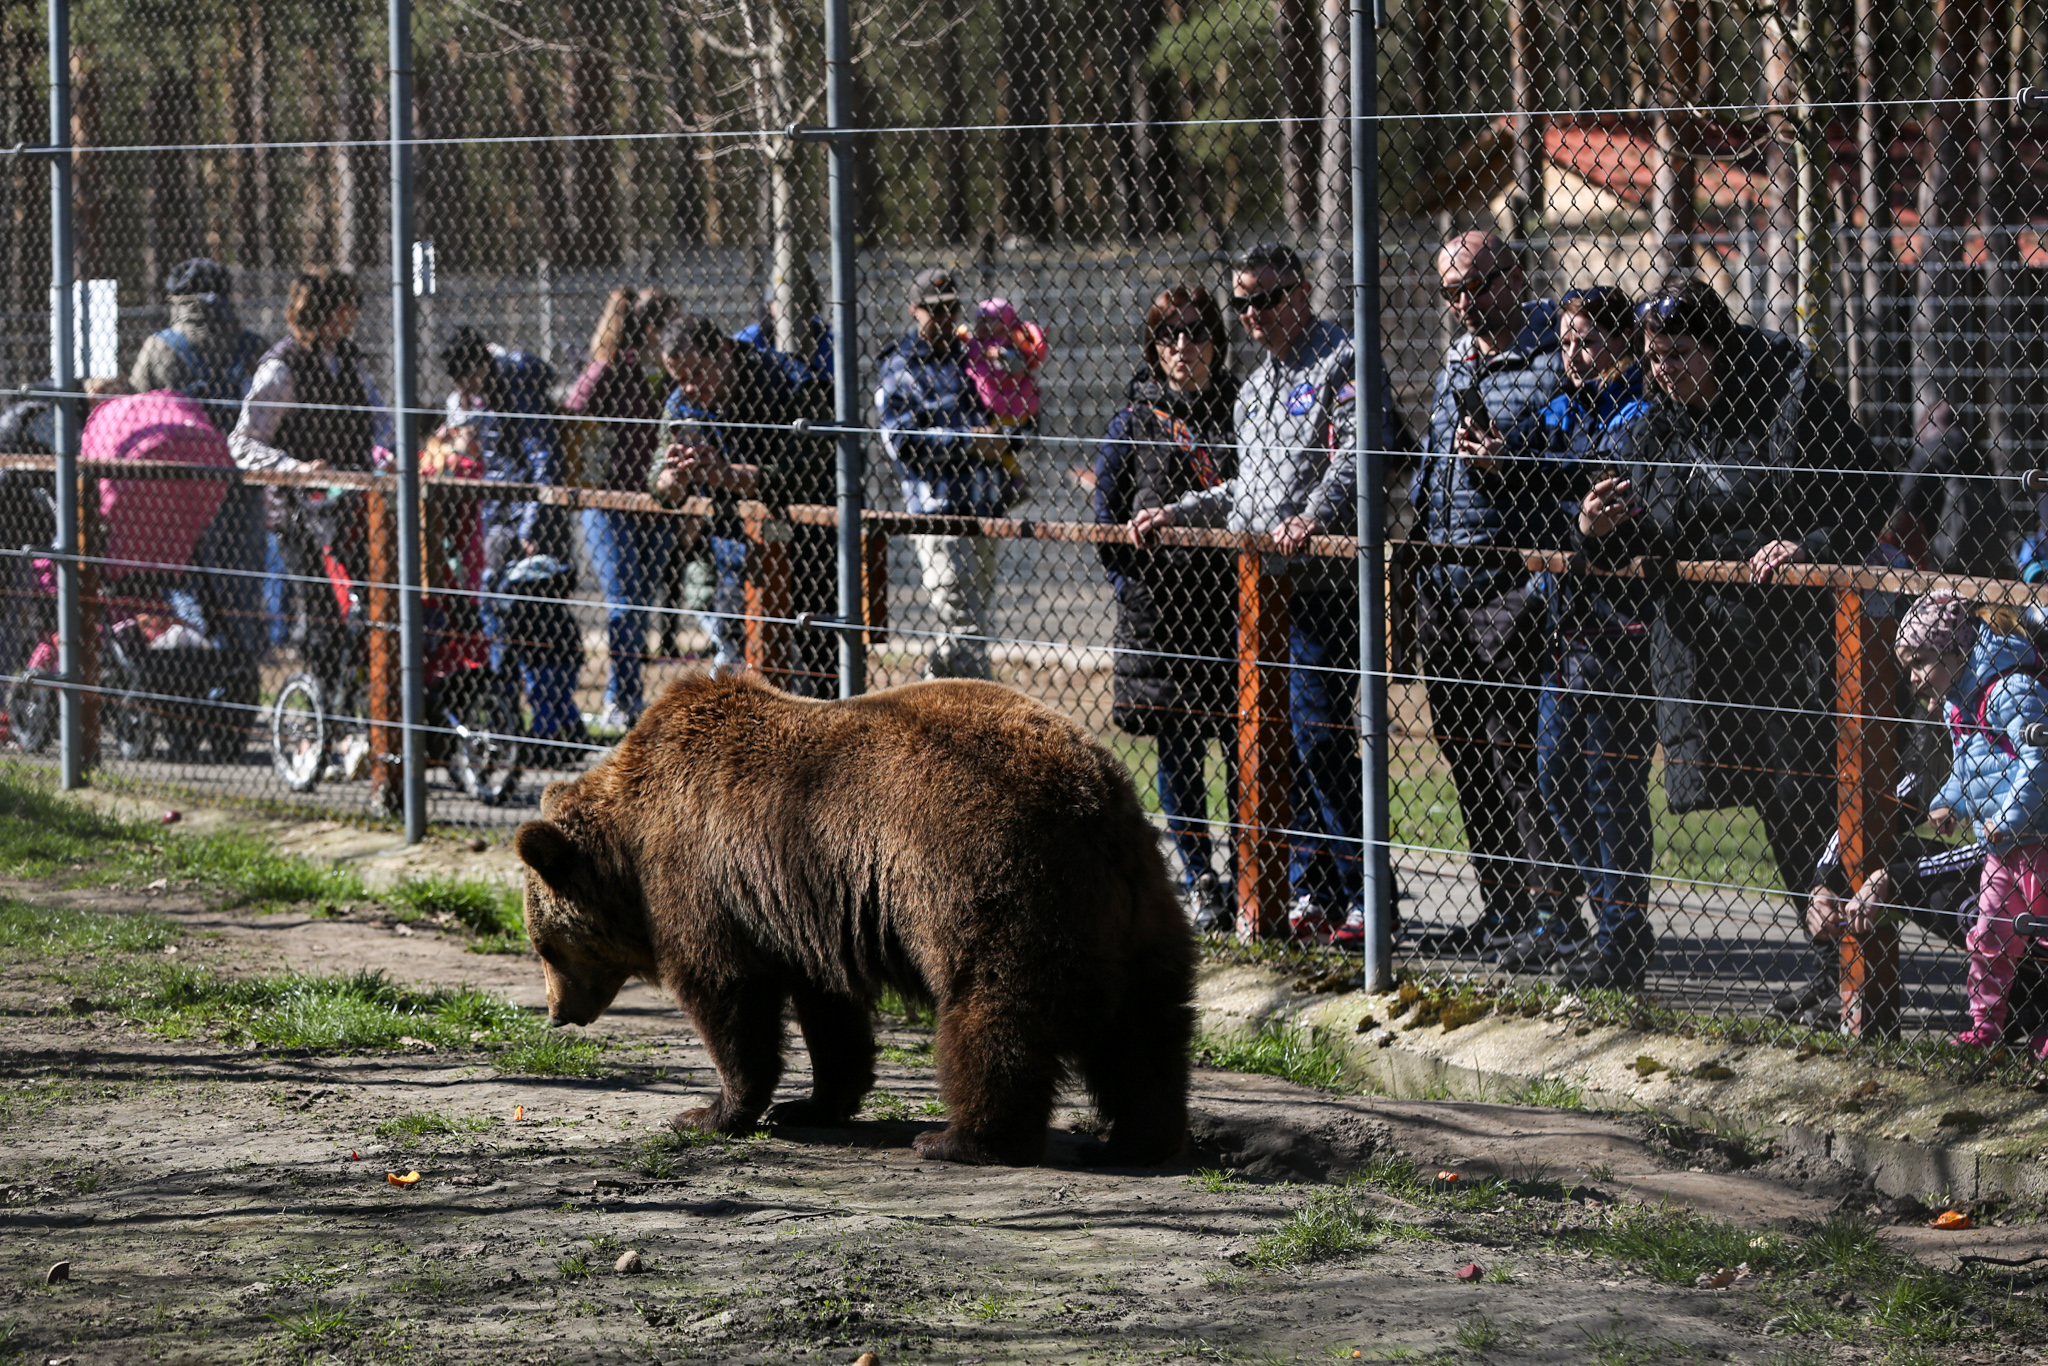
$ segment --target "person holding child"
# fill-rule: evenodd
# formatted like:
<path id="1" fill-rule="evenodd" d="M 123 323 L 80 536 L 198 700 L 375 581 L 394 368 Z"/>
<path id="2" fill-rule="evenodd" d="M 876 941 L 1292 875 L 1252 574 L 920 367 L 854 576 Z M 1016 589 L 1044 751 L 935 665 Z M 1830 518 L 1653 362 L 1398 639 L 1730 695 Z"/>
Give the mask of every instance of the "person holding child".
<path id="1" fill-rule="evenodd" d="M 1951 775 L 1930 803 L 1929 825 L 1945 836 L 1967 821 L 1987 847 L 1979 883 L 1975 921 L 1969 929 L 1967 991 L 1971 1027 L 1951 1040 L 1960 1047 L 1991 1048 L 2002 1039 L 2014 977 L 2028 945 L 2018 917 L 2048 915 L 2048 749 L 2029 741 L 2029 728 L 2048 721 L 2048 683 L 2043 683 L 2041 659 L 2010 609 L 1999 609 L 1981 620 L 1966 599 L 1939 589 L 1917 600 L 1900 622 L 1895 648 L 1919 698 L 1942 709 L 1954 751 Z M 2048 1029 L 2029 1040 L 2035 1057 L 2048 1056 Z"/>

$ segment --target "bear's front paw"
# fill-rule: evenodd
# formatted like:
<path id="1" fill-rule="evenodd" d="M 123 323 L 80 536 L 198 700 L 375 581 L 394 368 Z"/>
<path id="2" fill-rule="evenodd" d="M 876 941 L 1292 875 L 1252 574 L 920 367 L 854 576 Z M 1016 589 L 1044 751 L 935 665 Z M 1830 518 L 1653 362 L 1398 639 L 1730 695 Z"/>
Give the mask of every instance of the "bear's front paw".
<path id="1" fill-rule="evenodd" d="M 999 1154 L 961 1133 L 954 1126 L 942 1130 L 922 1132 L 913 1137 L 913 1146 L 920 1156 L 929 1159 L 971 1165 L 1031 1165 L 1036 1159 L 1022 1154 Z"/>
<path id="2" fill-rule="evenodd" d="M 772 1105 L 765 1116 L 769 1124 L 803 1127 L 843 1127 L 852 1115 L 848 1112 L 827 1107 L 812 1097 L 782 1101 Z"/>
<path id="3" fill-rule="evenodd" d="M 694 1131 L 730 1135 L 749 1133 L 755 1128 L 752 1120 L 730 1114 L 717 1105 L 692 1108 L 678 1113 L 669 1120 L 670 1126 L 679 1131 Z"/>

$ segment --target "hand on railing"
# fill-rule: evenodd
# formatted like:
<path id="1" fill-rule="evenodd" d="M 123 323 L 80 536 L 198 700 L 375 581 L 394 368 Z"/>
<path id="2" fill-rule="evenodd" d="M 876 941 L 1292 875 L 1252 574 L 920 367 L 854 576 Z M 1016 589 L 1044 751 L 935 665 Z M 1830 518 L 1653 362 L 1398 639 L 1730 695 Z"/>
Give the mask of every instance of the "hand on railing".
<path id="1" fill-rule="evenodd" d="M 1178 511 L 1170 505 L 1143 509 L 1135 514 L 1128 525 L 1132 544 L 1141 548 L 1146 547 L 1159 529 L 1176 525 L 1178 521 Z"/>
<path id="2" fill-rule="evenodd" d="M 1769 543 L 1753 555 L 1749 562 L 1754 582 L 1761 584 L 1770 582 L 1776 570 L 1782 565 L 1806 562 L 1807 557 L 1803 546 L 1794 541 L 1782 540 Z"/>

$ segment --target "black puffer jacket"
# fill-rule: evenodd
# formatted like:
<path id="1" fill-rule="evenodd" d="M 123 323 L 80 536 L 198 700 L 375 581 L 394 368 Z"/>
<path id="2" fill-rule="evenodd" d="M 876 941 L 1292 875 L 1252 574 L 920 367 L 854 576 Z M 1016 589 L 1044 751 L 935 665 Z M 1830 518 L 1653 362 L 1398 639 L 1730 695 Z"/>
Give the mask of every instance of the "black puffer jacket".
<path id="1" fill-rule="evenodd" d="M 1743 326 L 1718 362 L 1719 397 L 1699 412 L 1657 396 L 1618 442 L 1618 463 L 1626 465 L 1641 514 L 1585 547 L 1594 563 L 1617 563 L 1637 554 L 1673 560 L 1743 561 L 1775 540 L 1799 541 L 1811 563 L 1860 563 L 1873 545 L 1891 499 L 1877 453 L 1835 384 L 1810 372 L 1803 347 L 1781 335 Z M 1683 811 L 1745 804 L 1762 774 L 1832 774 L 1833 596 L 1823 590 L 1678 581 L 1663 587 L 1651 629 L 1651 669 L 1670 809 Z M 1756 712 L 1754 703 L 1801 713 Z"/>
<path id="2" fill-rule="evenodd" d="M 1136 736 L 1158 734 L 1163 716 L 1176 715 L 1209 736 L 1234 734 L 1236 703 L 1236 556 L 1230 552 L 1176 547 L 1135 548 L 1126 544 L 1102 544 L 1097 549 L 1117 595 L 1113 721 Z M 1235 473 L 1233 408 L 1239 383 L 1233 375 L 1219 374 L 1200 395 L 1182 395 L 1142 373 L 1129 383 L 1126 407 L 1114 419 L 1097 457 L 1095 496 L 1098 523 L 1125 524 L 1139 510 L 1171 504 L 1187 493 L 1222 483 Z"/>

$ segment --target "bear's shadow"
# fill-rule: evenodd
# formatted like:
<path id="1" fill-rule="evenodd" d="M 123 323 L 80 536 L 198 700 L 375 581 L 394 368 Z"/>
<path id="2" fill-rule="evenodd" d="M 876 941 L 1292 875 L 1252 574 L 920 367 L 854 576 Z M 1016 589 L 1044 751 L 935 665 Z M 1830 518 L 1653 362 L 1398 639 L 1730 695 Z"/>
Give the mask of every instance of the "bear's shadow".
<path id="1" fill-rule="evenodd" d="M 911 1149 L 917 1135 L 945 1129 L 943 1120 L 855 1120 L 839 1126 L 818 1126 L 764 1122 L 763 1127 L 777 1139 L 801 1145 L 877 1149 Z M 1144 1175 L 1174 1175 L 1189 1172 L 1188 1154 L 1159 1166 L 1114 1166 L 1098 1160 L 1106 1146 L 1098 1139 L 1086 1133 L 1052 1127 L 1048 1132 L 1048 1144 L 1041 1166 L 1081 1168 L 1109 1173 Z"/>

